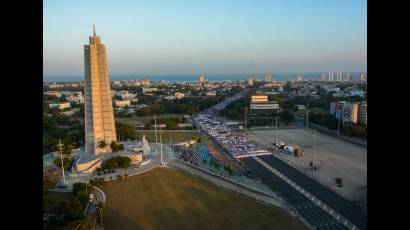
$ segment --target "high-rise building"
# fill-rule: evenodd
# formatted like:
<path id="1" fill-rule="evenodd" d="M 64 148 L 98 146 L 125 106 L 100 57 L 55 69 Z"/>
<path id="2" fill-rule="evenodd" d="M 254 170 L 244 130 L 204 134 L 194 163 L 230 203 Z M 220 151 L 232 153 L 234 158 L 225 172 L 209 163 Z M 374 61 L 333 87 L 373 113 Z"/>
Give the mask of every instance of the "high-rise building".
<path id="1" fill-rule="evenodd" d="M 203 74 L 199 76 L 199 82 L 205 82 L 205 76 Z"/>
<path id="2" fill-rule="evenodd" d="M 362 81 L 366 81 L 366 78 L 364 73 L 363 72 L 360 76 L 360 80 Z"/>
<path id="3" fill-rule="evenodd" d="M 296 79 L 297 82 L 299 82 L 303 81 L 303 77 L 301 76 L 297 76 Z"/>
<path id="4" fill-rule="evenodd" d="M 105 45 L 101 43 L 100 37 L 96 35 L 95 28 L 94 26 L 93 35 L 89 37 L 89 45 L 84 45 L 85 84 L 85 153 L 98 155 L 97 154 L 110 150 L 110 143 L 117 140 L 115 126 L 112 103 L 110 84 Z M 107 147 L 103 149 L 98 147 L 100 141 L 104 141 L 107 145 Z"/>
<path id="5" fill-rule="evenodd" d="M 328 81 L 333 81 L 333 72 L 329 72 L 328 79 Z"/>
<path id="6" fill-rule="evenodd" d="M 325 81 L 326 80 L 325 75 L 325 73 L 322 73 L 321 77 L 321 81 Z"/>
<path id="7" fill-rule="evenodd" d="M 368 125 L 367 124 L 367 101 L 364 101 L 360 103 L 359 108 L 359 123 L 362 124 Z"/>
<path id="8" fill-rule="evenodd" d="M 270 73 L 266 73 L 265 76 L 264 80 L 266 81 L 264 82 L 269 82 L 273 79 L 272 78 Z"/>
<path id="9" fill-rule="evenodd" d="M 249 78 L 248 80 L 248 84 L 249 86 L 253 86 L 254 82 L 254 79 L 253 78 Z"/>
<path id="10" fill-rule="evenodd" d="M 342 72 L 338 72 L 337 77 L 337 81 L 342 81 Z"/>

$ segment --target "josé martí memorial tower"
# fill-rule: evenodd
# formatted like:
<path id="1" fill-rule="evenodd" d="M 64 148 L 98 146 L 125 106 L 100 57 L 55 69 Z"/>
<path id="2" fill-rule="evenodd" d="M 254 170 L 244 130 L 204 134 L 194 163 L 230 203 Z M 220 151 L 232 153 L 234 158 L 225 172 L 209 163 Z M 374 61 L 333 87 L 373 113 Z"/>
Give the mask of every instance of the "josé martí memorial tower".
<path id="1" fill-rule="evenodd" d="M 111 153 L 110 145 L 112 141 L 116 141 L 116 134 L 112 103 L 106 52 L 105 46 L 101 42 L 100 37 L 96 35 L 94 26 L 93 36 L 89 37 L 89 45 L 84 45 L 85 86 L 85 151 L 81 151 L 72 170 L 73 173 L 91 173 L 101 166 L 102 162 L 112 157 Z M 143 146 L 136 149 L 139 150 L 135 152 L 124 151 L 119 153 L 121 156 L 125 156 L 131 159 L 132 163 L 137 163 L 143 160 L 141 152 L 150 152 L 149 147 L 144 135 L 143 142 Z M 99 147 L 102 140 L 106 143 L 106 148 Z"/>
<path id="2" fill-rule="evenodd" d="M 97 155 L 103 152 L 110 151 L 110 143 L 117 140 L 115 126 L 112 103 L 109 75 L 105 45 L 101 43 L 100 37 L 96 35 L 95 27 L 93 24 L 93 36 L 89 36 L 89 45 L 84 45 L 85 86 L 85 153 Z M 105 141 L 107 147 L 103 149 L 98 147 L 98 146 L 101 141 Z"/>

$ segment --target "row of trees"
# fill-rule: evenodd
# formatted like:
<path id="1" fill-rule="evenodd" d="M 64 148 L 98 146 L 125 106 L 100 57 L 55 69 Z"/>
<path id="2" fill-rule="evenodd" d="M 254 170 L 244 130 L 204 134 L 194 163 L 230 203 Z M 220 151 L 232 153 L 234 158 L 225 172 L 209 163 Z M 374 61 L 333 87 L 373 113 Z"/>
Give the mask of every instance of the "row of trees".
<path id="1" fill-rule="evenodd" d="M 323 126 L 333 130 L 337 130 L 339 125 L 340 132 L 345 135 L 359 137 L 367 137 L 367 125 L 348 123 L 350 124 L 343 124 L 342 120 L 339 121 L 339 120 L 335 118 L 335 116 L 331 114 L 326 114 L 312 113 L 308 115 L 311 122 L 317 125 Z"/>
<path id="2" fill-rule="evenodd" d="M 89 196 L 93 191 L 92 187 L 85 183 L 74 183 L 73 188 L 70 199 L 61 199 L 57 201 L 57 205 L 53 209 L 53 213 L 57 215 L 51 218 L 43 224 L 43 229 L 92 229 L 92 222 L 84 216 L 84 210 L 87 203 L 89 199 Z M 97 204 L 97 210 L 100 214 L 103 206 L 102 204 Z"/>
<path id="3" fill-rule="evenodd" d="M 216 96 L 212 97 L 193 96 L 189 98 L 184 98 L 173 100 L 162 99 L 162 100 L 152 102 L 152 103 L 147 105 L 147 107 L 141 109 L 135 112 L 139 116 L 152 116 L 155 114 L 176 113 L 179 114 L 191 114 L 199 112 L 212 106 L 220 102 L 226 98 L 226 97 L 231 96 L 241 91 L 241 87 L 234 87 L 226 92 L 217 92 Z"/>
<path id="4" fill-rule="evenodd" d="M 43 140 L 43 153 L 46 153 L 58 150 L 59 139 L 61 139 L 63 143 L 63 155 L 71 155 L 72 149 L 77 148 L 84 143 L 85 134 L 84 127 L 78 121 L 69 119 L 67 116 L 61 115 L 51 117 L 45 116 L 43 118 L 43 129 L 44 133 Z M 116 122 L 116 130 L 117 136 L 119 140 L 135 139 L 137 137 L 134 126 L 126 123 Z"/>
<path id="5" fill-rule="evenodd" d="M 167 130 L 172 130 L 176 128 L 178 124 L 187 122 L 186 121 L 186 118 L 182 117 L 170 117 L 166 118 L 157 118 L 157 125 L 161 124 L 165 124 Z M 155 128 L 154 126 L 155 124 L 155 119 L 150 119 L 145 125 L 145 129 L 147 130 L 151 130 Z"/>

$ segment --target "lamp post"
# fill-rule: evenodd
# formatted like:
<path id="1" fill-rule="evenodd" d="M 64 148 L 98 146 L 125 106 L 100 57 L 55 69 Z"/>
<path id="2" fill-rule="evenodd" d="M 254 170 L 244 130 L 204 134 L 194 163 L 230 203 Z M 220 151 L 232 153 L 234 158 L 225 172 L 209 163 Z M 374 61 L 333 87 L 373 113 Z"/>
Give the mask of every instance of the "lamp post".
<path id="1" fill-rule="evenodd" d="M 309 127 L 309 116 L 308 103 L 306 106 L 306 126 Z"/>
<path id="2" fill-rule="evenodd" d="M 245 107 L 245 130 L 244 130 L 246 134 L 247 126 L 247 113 L 248 109 L 249 108 Z"/>
<path id="3" fill-rule="evenodd" d="M 162 142 L 161 133 L 160 135 L 160 153 L 161 165 L 163 165 L 163 158 L 162 153 L 163 155 L 163 149 Z"/>
<path id="4" fill-rule="evenodd" d="M 312 170 L 312 174 L 314 174 L 315 168 L 315 130 L 313 130 L 313 161 Z"/>
<path id="5" fill-rule="evenodd" d="M 156 114 L 154 114 L 154 122 L 155 136 L 156 144 L 158 144 L 157 138 L 157 134 L 156 127 L 157 126 L 156 121 Z"/>
<path id="6" fill-rule="evenodd" d="M 278 148 L 278 143 L 277 128 L 278 118 L 276 115 L 275 119 L 276 123 L 275 121 L 275 147 L 276 153 L 278 151 L 277 146 Z"/>
<path id="7" fill-rule="evenodd" d="M 63 181 L 63 186 L 66 186 L 66 182 L 64 170 L 64 166 L 63 161 L 64 161 L 62 153 L 62 149 L 60 148 L 62 148 L 61 139 L 59 139 L 59 146 L 58 144 L 60 155 L 61 165 L 62 169 Z"/>

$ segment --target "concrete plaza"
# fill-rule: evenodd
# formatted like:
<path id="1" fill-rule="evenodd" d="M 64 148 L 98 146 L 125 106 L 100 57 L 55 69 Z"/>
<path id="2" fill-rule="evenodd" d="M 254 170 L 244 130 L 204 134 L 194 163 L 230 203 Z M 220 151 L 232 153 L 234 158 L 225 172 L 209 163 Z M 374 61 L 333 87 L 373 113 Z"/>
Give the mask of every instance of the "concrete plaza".
<path id="1" fill-rule="evenodd" d="M 286 144 L 297 145 L 304 149 L 305 155 L 299 158 L 292 156 L 280 156 L 280 158 L 289 163 L 302 172 L 314 178 L 323 184 L 329 187 L 334 191 L 349 199 L 358 200 L 362 201 L 366 199 L 366 190 L 363 186 L 367 186 L 367 149 L 336 138 L 332 137 L 316 132 L 313 137 L 311 129 L 302 128 L 298 129 L 278 129 L 278 140 Z M 273 148 L 272 141 L 275 142 L 275 130 L 249 131 L 248 136 L 257 143 L 267 148 Z M 319 170 L 313 174 L 308 168 L 311 161 L 313 161 L 313 138 L 315 138 L 316 146 L 315 162 L 319 165 Z M 338 189 L 335 185 L 335 180 L 338 176 L 343 179 L 343 187 Z"/>

